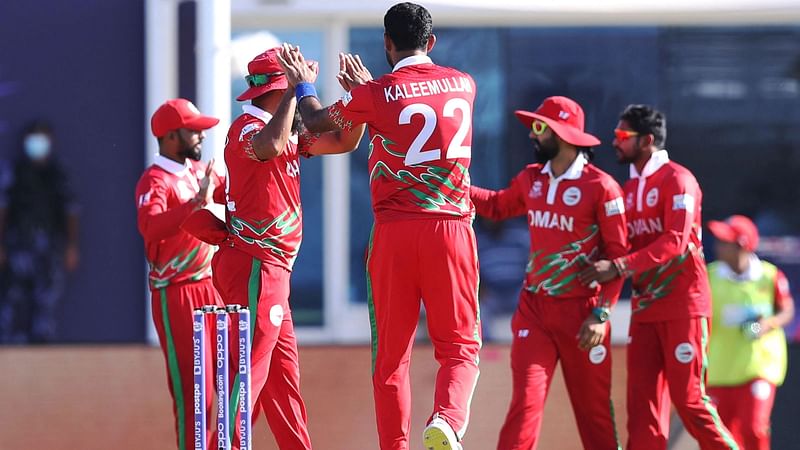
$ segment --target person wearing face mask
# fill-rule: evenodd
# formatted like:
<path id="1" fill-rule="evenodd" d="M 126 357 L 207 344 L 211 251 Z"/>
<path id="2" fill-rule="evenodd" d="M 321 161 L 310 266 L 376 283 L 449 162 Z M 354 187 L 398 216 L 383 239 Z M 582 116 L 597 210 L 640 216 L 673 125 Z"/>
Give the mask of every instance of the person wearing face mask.
<path id="1" fill-rule="evenodd" d="M 602 257 L 611 258 L 624 255 L 628 247 L 622 190 L 613 178 L 590 163 L 591 147 L 601 144 L 596 137 L 584 131 L 584 113 L 579 104 L 568 97 L 547 97 L 535 112 L 516 111 L 515 115 L 529 131 L 538 163 L 526 166 L 504 190 L 493 191 L 472 185 L 470 193 L 478 214 L 496 221 L 525 215 L 530 229 L 530 253 L 524 284 L 512 322 L 513 337 L 511 355 L 513 390 L 510 407 L 499 437 L 498 450 L 536 448 L 547 394 L 556 366 L 560 361 L 584 449 L 610 450 L 618 448 L 611 399 L 611 368 L 609 311 L 618 299 L 622 286 L 622 281 L 584 286 L 578 282 L 576 275 L 589 261 Z"/>
<path id="2" fill-rule="evenodd" d="M 194 434 L 193 329 L 192 311 L 205 305 L 224 306 L 212 283 L 211 268 L 214 246 L 200 240 L 182 229 L 181 225 L 195 212 L 209 212 L 202 209 L 209 203 L 223 203 L 224 189 L 214 189 L 224 185 L 224 179 L 212 169 L 213 163 L 200 163 L 205 130 L 217 125 L 219 119 L 203 115 L 189 100 L 178 98 L 167 101 L 156 110 L 151 119 L 151 131 L 158 141 L 159 153 L 154 157 L 153 164 L 144 171 L 136 186 L 135 193 L 138 228 L 143 237 L 146 257 L 150 268 L 149 275 L 153 319 L 167 367 L 168 386 L 172 397 L 178 449 L 200 448 Z M 206 393 L 213 391 L 213 377 L 207 377 Z M 207 355 L 212 354 L 211 337 L 205 342 Z M 212 373 L 212 358 L 206 358 L 206 372 Z M 211 414 L 212 396 L 207 396 L 205 408 Z M 211 427 L 207 431 L 209 449 L 213 447 Z M 213 319 L 208 317 L 206 327 L 212 327 Z"/>
<path id="3" fill-rule="evenodd" d="M 58 161 L 52 155 L 53 136 L 49 124 L 37 122 L 29 126 L 23 135 L 22 146 L 23 154 L 11 165 L 0 171 L 0 343 L 45 343 L 53 341 L 57 334 L 56 308 L 63 293 L 66 271 L 72 271 L 78 266 L 78 209 L 68 185 L 67 177 Z"/>

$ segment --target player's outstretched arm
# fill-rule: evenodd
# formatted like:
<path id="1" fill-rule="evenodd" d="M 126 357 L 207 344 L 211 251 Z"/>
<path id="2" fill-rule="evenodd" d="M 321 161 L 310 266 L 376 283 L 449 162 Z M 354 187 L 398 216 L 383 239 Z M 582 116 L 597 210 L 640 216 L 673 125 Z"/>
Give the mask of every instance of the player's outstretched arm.
<path id="1" fill-rule="evenodd" d="M 340 154 L 350 152 L 356 149 L 365 131 L 365 125 L 361 124 L 352 128 L 351 130 L 338 130 L 319 134 L 315 142 L 307 149 L 310 155 Z"/>
<path id="2" fill-rule="evenodd" d="M 284 44 L 278 56 L 290 86 L 295 88 L 295 94 L 298 100 L 298 107 L 305 126 L 311 133 L 322 133 L 341 129 L 331 118 L 327 108 L 323 107 L 316 95 L 316 91 L 313 84 L 316 79 L 318 69 L 308 64 L 305 60 L 299 49 L 288 44 Z"/>

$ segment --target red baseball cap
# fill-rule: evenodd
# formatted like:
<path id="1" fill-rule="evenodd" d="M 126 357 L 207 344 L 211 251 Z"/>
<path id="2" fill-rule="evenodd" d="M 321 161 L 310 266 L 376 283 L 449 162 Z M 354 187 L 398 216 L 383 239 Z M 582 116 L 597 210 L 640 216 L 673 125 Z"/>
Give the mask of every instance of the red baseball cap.
<path id="1" fill-rule="evenodd" d="M 248 63 L 248 75 L 245 77 L 248 84 L 249 88 L 236 98 L 237 101 L 243 101 L 250 100 L 265 94 L 269 91 L 287 89 L 289 84 L 278 58 L 281 47 L 273 47 L 260 54 Z M 305 60 L 309 66 L 313 66 L 316 62 L 312 60 Z"/>
<path id="2" fill-rule="evenodd" d="M 218 124 L 220 120 L 214 117 L 202 115 L 195 105 L 188 100 L 181 98 L 168 100 L 156 110 L 151 119 L 151 130 L 155 137 L 164 137 L 168 132 L 182 128 L 199 131 L 208 129 Z"/>
<path id="3" fill-rule="evenodd" d="M 246 101 L 260 96 L 270 91 L 288 88 L 288 81 L 279 62 L 278 54 L 282 47 L 275 47 L 267 50 L 256 57 L 248 63 L 248 75 L 246 79 L 250 87 L 236 98 L 237 101 Z"/>
<path id="4" fill-rule="evenodd" d="M 601 141 L 593 135 L 584 132 L 585 119 L 583 110 L 574 100 L 561 96 L 547 97 L 534 112 L 519 110 L 515 111 L 516 116 L 529 130 L 535 119 L 541 120 L 549 126 L 561 139 L 570 144 L 581 147 L 590 147 L 599 145 Z"/>
<path id="5" fill-rule="evenodd" d="M 754 251 L 758 247 L 759 237 L 758 229 L 755 225 L 748 217 L 740 215 L 732 215 L 724 221 L 708 221 L 708 227 L 713 235 L 720 241 L 735 243 L 739 245 L 745 250 L 750 252 Z"/>

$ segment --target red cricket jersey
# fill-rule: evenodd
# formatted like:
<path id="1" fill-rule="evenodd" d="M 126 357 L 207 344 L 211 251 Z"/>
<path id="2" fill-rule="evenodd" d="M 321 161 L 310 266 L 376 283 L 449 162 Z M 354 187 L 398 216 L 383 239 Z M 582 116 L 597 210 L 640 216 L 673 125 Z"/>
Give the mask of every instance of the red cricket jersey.
<path id="1" fill-rule="evenodd" d="M 226 200 L 226 224 L 232 238 L 233 247 L 241 249 L 259 260 L 291 270 L 299 250 L 302 238 L 302 216 L 300 196 L 299 152 L 308 145 L 303 137 L 298 146 L 298 137 L 293 135 L 287 143 L 285 151 L 278 157 L 265 161 L 259 160 L 253 150 L 251 140 L 273 116 L 269 113 L 249 104 L 243 106 L 244 113 L 235 119 L 228 132 L 224 154 L 227 171 Z"/>
<path id="2" fill-rule="evenodd" d="M 354 89 L 329 108 L 330 117 L 343 129 L 349 130 L 355 125 L 367 122 L 370 136 L 369 171 L 372 203 L 376 222 L 431 217 L 453 217 L 472 218 L 474 209 L 469 197 L 473 102 L 476 91 L 475 83 L 469 75 L 454 69 L 436 65 L 426 56 L 412 56 L 398 62 L 393 72 Z"/>
<path id="3" fill-rule="evenodd" d="M 598 287 L 591 288 L 580 283 L 576 276 L 589 262 L 602 258 L 614 258 L 627 254 L 626 219 L 621 189 L 611 176 L 587 162 L 583 155 L 579 155 L 567 171 L 558 178 L 552 178 L 550 163 L 529 165 L 514 178 L 509 187 L 500 191 L 493 191 L 473 186 L 471 194 L 477 213 L 496 221 L 526 214 L 530 232 L 531 253 L 526 272 L 525 289 L 533 293 L 561 298 L 587 298 L 599 296 L 601 304 L 612 305 L 617 301 L 622 285 L 622 279 L 617 279 Z"/>
<path id="4" fill-rule="evenodd" d="M 180 229 L 180 225 L 194 209 L 195 204 L 189 201 L 199 192 L 199 180 L 205 176 L 206 164 L 186 159 L 187 164 L 183 165 L 157 154 L 153 165 L 146 169 L 137 184 L 135 193 L 136 197 L 138 228 L 144 239 L 146 257 L 150 267 L 149 280 L 151 289 L 159 289 L 174 284 L 187 281 L 196 281 L 211 276 L 211 262 L 214 251 L 214 247 L 197 239 Z M 215 193 L 222 193 L 221 185 L 225 182 L 213 171 Z M 215 195 L 215 200 L 222 202 L 221 195 Z"/>
<path id="5" fill-rule="evenodd" d="M 666 149 L 653 154 L 644 168 L 642 177 L 631 166 L 631 178 L 624 186 L 628 224 L 632 253 L 615 260 L 626 276 L 632 276 L 633 291 L 632 320 L 644 322 L 662 321 L 711 315 L 710 291 L 701 240 L 702 227 L 701 214 L 702 192 L 693 174 L 686 168 L 669 160 Z"/>

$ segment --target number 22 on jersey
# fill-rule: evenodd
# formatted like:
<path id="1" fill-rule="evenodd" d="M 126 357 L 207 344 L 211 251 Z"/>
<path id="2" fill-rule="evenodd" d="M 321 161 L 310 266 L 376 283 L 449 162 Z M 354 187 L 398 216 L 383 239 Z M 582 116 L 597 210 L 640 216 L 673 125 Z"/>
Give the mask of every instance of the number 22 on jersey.
<path id="1" fill-rule="evenodd" d="M 399 115 L 399 125 L 410 125 L 412 117 L 417 114 L 422 115 L 424 120 L 422 128 L 410 145 L 404 160 L 406 166 L 416 165 L 441 158 L 441 148 L 425 150 L 423 148 L 435 131 L 438 121 L 437 113 L 430 105 L 423 103 L 414 103 L 403 108 Z M 471 146 L 463 145 L 470 129 L 471 119 L 471 108 L 469 102 L 462 98 L 453 98 L 445 102 L 442 113 L 443 118 L 455 118 L 457 110 L 461 112 L 461 122 L 446 151 L 446 159 L 471 158 Z"/>

